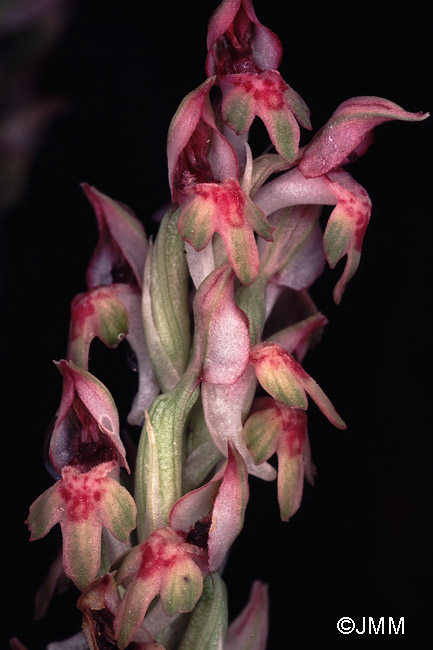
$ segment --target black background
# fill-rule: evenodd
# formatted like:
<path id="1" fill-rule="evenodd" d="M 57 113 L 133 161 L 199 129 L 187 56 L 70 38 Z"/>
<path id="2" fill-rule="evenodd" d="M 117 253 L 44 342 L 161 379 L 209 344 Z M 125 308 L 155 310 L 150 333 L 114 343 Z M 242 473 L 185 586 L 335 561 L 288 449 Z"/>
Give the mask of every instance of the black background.
<path id="1" fill-rule="evenodd" d="M 285 649 L 301 641 L 305 647 L 372 643 L 372 635 L 341 636 L 335 627 L 339 617 L 351 616 L 360 628 L 363 617 L 405 617 L 405 636 L 391 639 L 399 647 L 412 647 L 429 628 L 431 579 L 431 395 L 429 381 L 431 322 L 431 120 L 419 124 L 389 123 L 376 129 L 375 143 L 366 156 L 347 169 L 369 192 L 374 207 L 359 269 L 338 308 L 330 296 L 341 268 L 326 273 L 311 293 L 329 321 L 321 344 L 306 358 L 305 367 L 321 385 L 349 426 L 346 432 L 334 430 L 312 404 L 309 410 L 310 434 L 318 475 L 315 488 L 306 487 L 301 509 L 287 525 L 279 521 L 275 485 L 252 479 L 244 531 L 233 546 L 224 576 L 228 584 L 231 617 L 244 606 L 253 579 L 269 582 L 271 602 L 269 650 Z M 168 124 L 181 99 L 204 80 L 206 26 L 214 3 L 160 3 L 143 13 L 142 2 L 130 1 L 120 3 L 76 2 L 65 32 L 40 72 L 38 92 L 65 98 L 69 109 L 50 126 L 32 164 L 27 190 L 19 203 L 2 216 L 2 406 L 5 483 L 3 487 L 3 584 L 8 602 L 6 636 L 17 635 L 30 650 L 41 650 L 47 642 L 73 634 L 81 626 L 73 592 L 57 597 L 43 622 L 32 623 L 32 598 L 56 549 L 60 531 L 53 531 L 43 540 L 29 544 L 25 521 L 30 503 L 52 482 L 42 462 L 42 439 L 60 400 L 61 380 L 51 360 L 64 357 L 71 297 L 85 289 L 85 269 L 97 238 L 96 222 L 79 184 L 85 181 L 134 209 L 151 235 L 156 229 L 151 215 L 169 200 L 165 148 Z M 430 54 L 425 12 L 417 3 L 417 13 L 388 13 L 379 3 L 317 9 L 312 6 L 255 1 L 257 17 L 280 36 L 285 54 L 280 70 L 286 81 L 304 97 L 312 112 L 313 129 L 317 131 L 342 100 L 357 95 L 378 95 L 392 100 L 411 111 L 432 110 Z M 126 391 L 117 371 L 124 362 L 120 349 L 104 356 L 103 378 L 121 405 Z M 262 128 L 254 126 L 253 154 L 258 155 L 266 145 Z M 304 131 L 302 144 L 311 137 Z"/>

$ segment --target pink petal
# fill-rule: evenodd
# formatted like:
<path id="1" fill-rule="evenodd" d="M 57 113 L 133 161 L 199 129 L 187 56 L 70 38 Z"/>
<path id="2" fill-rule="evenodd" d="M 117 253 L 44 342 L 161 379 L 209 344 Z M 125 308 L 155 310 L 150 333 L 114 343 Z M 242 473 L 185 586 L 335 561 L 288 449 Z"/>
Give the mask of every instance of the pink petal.
<path id="1" fill-rule="evenodd" d="M 190 178 L 191 171 L 182 167 L 181 154 L 186 151 L 189 144 L 194 142 L 194 137 L 200 129 L 200 136 L 197 141 L 200 151 L 193 153 L 194 157 L 198 155 L 209 163 L 209 173 L 213 176 L 212 180 L 221 181 L 228 177 L 238 177 L 238 162 L 236 154 L 230 143 L 217 129 L 209 98 L 209 92 L 215 81 L 215 77 L 211 77 L 184 98 L 172 119 L 169 129 L 167 143 L 167 153 L 169 176 L 169 183 L 173 200 L 182 205 L 189 198 L 188 191 L 202 179 Z"/>
<path id="2" fill-rule="evenodd" d="M 229 626 L 226 639 L 225 650 L 265 650 L 267 641 L 268 631 L 268 590 L 267 585 L 259 581 L 253 583 L 249 600 L 246 606 L 238 616 Z"/>
<path id="3" fill-rule="evenodd" d="M 213 572 L 220 568 L 230 547 L 242 529 L 245 511 L 249 496 L 248 477 L 247 468 L 239 452 L 229 442 L 227 462 L 222 483 L 216 497 L 212 513 L 212 521 L 208 538 L 209 571 Z"/>
<path id="4" fill-rule="evenodd" d="M 265 480 L 273 480 L 276 475 L 275 469 L 267 463 L 256 465 L 252 456 L 246 445 L 243 435 L 243 417 L 249 409 L 249 405 L 253 398 L 256 386 L 254 370 L 248 367 L 238 381 L 230 385 L 223 385 L 203 383 L 202 388 L 202 398 L 207 427 L 212 438 L 218 449 L 226 456 L 228 442 L 232 443 L 242 456 L 247 466 L 249 473 Z"/>
<path id="5" fill-rule="evenodd" d="M 327 173 L 339 167 L 355 151 L 359 149 L 366 138 L 375 127 L 390 120 L 421 121 L 427 118 L 429 114 L 407 112 L 395 103 L 383 98 L 363 96 L 350 99 L 342 103 L 336 110 L 323 128 L 318 132 L 310 143 L 305 147 L 302 158 L 298 166 L 301 172 L 308 178 L 319 176 Z"/>
<path id="6" fill-rule="evenodd" d="M 234 275 L 228 264 L 216 269 L 202 284 L 195 297 L 194 304 L 194 313 L 196 329 L 195 344 L 195 354 L 197 358 L 201 357 L 202 371 L 202 377 L 205 382 L 220 384 L 230 384 L 235 382 L 242 374 L 248 362 L 249 344 L 248 322 L 245 315 L 237 306 L 234 299 Z"/>
<path id="7" fill-rule="evenodd" d="M 141 223 L 130 209 L 105 195 L 86 183 L 81 186 L 94 209 L 98 224 L 99 234 L 99 240 L 88 267 L 87 276 L 87 283 L 89 287 L 116 282 L 115 267 L 123 264 L 128 267 L 138 286 L 141 287 L 147 246 L 147 238 L 143 227 Z M 127 269 L 119 269 L 123 273 L 127 273 Z"/>
<path id="8" fill-rule="evenodd" d="M 78 294 L 72 301 L 71 310 L 71 323 L 68 347 L 68 359 L 87 371 L 88 363 L 89 351 L 92 340 L 97 337 L 109 347 L 116 347 L 128 332 L 128 316 L 125 306 L 118 298 L 115 285 L 110 285 L 94 288 L 87 292 Z"/>

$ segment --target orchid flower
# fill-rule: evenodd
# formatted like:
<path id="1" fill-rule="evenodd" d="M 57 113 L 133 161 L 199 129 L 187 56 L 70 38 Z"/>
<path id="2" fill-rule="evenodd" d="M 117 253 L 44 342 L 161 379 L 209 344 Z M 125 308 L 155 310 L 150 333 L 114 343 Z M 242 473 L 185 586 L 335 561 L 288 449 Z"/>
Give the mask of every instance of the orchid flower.
<path id="1" fill-rule="evenodd" d="M 114 624 L 118 646 L 121 649 L 126 647 L 140 627 L 149 606 L 154 597 L 160 594 L 165 609 L 168 614 L 192 611 L 202 591 L 202 572 L 194 559 L 200 554 L 199 548 L 185 542 L 178 534 L 169 528 L 162 528 L 154 531 L 145 542 L 132 550 L 122 564 L 116 576 L 117 582 L 122 583 L 128 580 L 126 591 L 115 619 Z"/>
<path id="2" fill-rule="evenodd" d="M 269 459 L 276 451 L 278 459 L 278 500 L 280 507 L 281 519 L 286 522 L 299 508 L 303 492 L 304 474 L 310 484 L 314 484 L 315 467 L 312 463 L 307 430 L 307 416 L 303 410 L 288 407 L 270 398 L 261 398 L 256 401 L 252 413 L 246 422 L 243 432 L 248 446 L 257 464 Z"/>
<path id="3" fill-rule="evenodd" d="M 345 429 L 346 425 L 338 414 L 330 401 L 319 386 L 294 358 L 280 345 L 275 343 L 262 343 L 253 347 L 250 354 L 250 363 L 254 366 L 259 383 L 273 398 L 288 407 L 301 409 L 305 410 L 308 406 L 306 394 L 307 392 L 322 412 L 334 426 L 340 429 Z"/>
<path id="4" fill-rule="evenodd" d="M 412 113 L 405 110 L 393 102 L 380 97 L 361 96 L 352 98 L 344 102 L 337 108 L 328 121 L 304 149 L 298 168 L 306 178 L 310 178 L 324 175 L 350 162 L 354 162 L 359 156 L 364 154 L 372 143 L 373 139 L 373 129 L 380 124 L 393 120 L 400 120 L 412 122 L 422 121 L 427 118 L 430 114 L 420 112 Z"/>
<path id="5" fill-rule="evenodd" d="M 81 590 L 86 587 L 96 578 L 100 566 L 101 538 L 102 525 L 106 528 L 119 540 L 126 543 L 130 533 L 135 527 L 135 517 L 136 509 L 134 501 L 126 489 L 110 476 L 117 468 L 117 463 L 111 461 L 97 465 L 85 473 L 72 466 L 63 467 L 61 479 L 48 489 L 32 504 L 27 522 L 32 533 L 31 540 L 44 537 L 55 524 L 60 523 L 63 537 L 63 561 L 65 572 Z"/>
<path id="6" fill-rule="evenodd" d="M 251 284 L 257 276 L 259 261 L 253 230 L 267 240 L 272 240 L 272 230 L 261 211 L 245 194 L 238 180 L 238 160 L 232 146 L 217 130 L 208 95 L 213 82 L 211 78 L 183 100 L 170 125 L 167 152 L 169 164 L 169 176 L 172 198 L 180 204 L 181 209 L 178 225 L 182 238 L 198 252 L 207 247 L 213 234 L 217 232 L 222 236 L 230 261 L 238 278 L 246 285 Z"/>
<path id="7" fill-rule="evenodd" d="M 297 158 L 300 133 L 297 120 L 307 129 L 311 129 L 308 109 L 300 96 L 285 83 L 277 69 L 280 63 L 282 54 L 281 44 L 277 36 L 258 21 L 251 2 L 247 0 L 227 1 L 221 4 L 210 20 L 207 39 L 208 53 L 206 68 L 208 75 L 217 75 L 217 80 L 223 94 L 222 117 L 225 123 L 239 135 L 249 129 L 255 116 L 259 116 L 265 124 L 270 138 L 276 149 L 283 157 L 292 162 Z"/>

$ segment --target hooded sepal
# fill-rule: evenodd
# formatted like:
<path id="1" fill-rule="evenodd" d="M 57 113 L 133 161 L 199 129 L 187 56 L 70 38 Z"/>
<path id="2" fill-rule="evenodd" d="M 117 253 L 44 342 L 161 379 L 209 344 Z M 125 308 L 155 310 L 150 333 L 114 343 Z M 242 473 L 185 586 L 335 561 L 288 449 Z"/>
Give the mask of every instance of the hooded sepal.
<path id="1" fill-rule="evenodd" d="M 247 503 L 249 498 L 248 475 L 246 466 L 242 456 L 229 441 L 226 463 L 209 482 L 193 491 L 188 493 L 176 502 L 170 514 L 170 526 L 176 530 L 182 531 L 187 534 L 187 540 L 207 550 L 207 568 L 210 573 L 218 570 L 222 565 L 232 544 L 242 530 Z"/>
<path id="2" fill-rule="evenodd" d="M 375 127 L 385 122 L 393 120 L 416 121 L 421 121 L 427 118 L 430 114 L 421 112 L 413 113 L 406 111 L 396 104 L 388 100 L 378 97 L 363 96 L 352 98 L 344 102 L 339 106 L 325 125 L 305 148 L 298 166 L 303 175 L 307 178 L 316 177 L 330 172 L 347 163 L 354 161 L 367 150 L 373 140 L 372 133 Z"/>
<path id="3" fill-rule="evenodd" d="M 141 625 L 151 602 L 159 594 L 165 610 L 168 615 L 178 612 L 188 612 L 192 610 L 200 597 L 202 592 L 203 580 L 202 573 L 195 561 L 200 552 L 198 548 L 185 542 L 183 538 L 170 528 L 166 527 L 154 530 L 147 540 L 131 551 L 118 570 L 116 577 L 119 584 L 127 583 L 126 591 L 115 619 L 114 625 L 118 646 L 121 650 L 128 645 Z"/>
<path id="4" fill-rule="evenodd" d="M 116 460 L 129 471 L 125 449 L 119 434 L 119 417 L 113 398 L 108 390 L 94 375 L 80 368 L 70 361 L 60 360 L 56 364 L 63 378 L 63 386 L 61 403 L 57 413 L 51 437 L 49 450 L 50 462 L 59 476 L 63 467 L 70 464 L 74 464 L 85 470 L 104 461 Z"/>
<path id="5" fill-rule="evenodd" d="M 319 386 L 292 356 L 281 345 L 274 343 L 262 343 L 252 347 L 250 355 L 250 363 L 254 366 L 259 383 L 273 398 L 286 406 L 306 410 L 308 405 L 307 398 L 307 392 L 322 412 L 334 426 L 340 429 L 346 428 L 345 424 L 330 401 Z"/>
<path id="6" fill-rule="evenodd" d="M 197 183 L 219 182 L 228 177 L 238 178 L 239 169 L 238 159 L 234 149 L 227 139 L 222 135 L 216 126 L 215 119 L 209 98 L 209 93 L 215 81 L 215 77 L 210 77 L 202 84 L 186 96 L 181 103 L 172 119 L 169 129 L 167 143 L 167 153 L 169 180 L 172 200 L 182 206 L 189 197 L 190 192 Z"/>
<path id="7" fill-rule="evenodd" d="M 215 231 L 220 234 L 224 242 L 228 257 L 235 273 L 243 284 L 248 285 L 254 281 L 257 275 L 259 264 L 257 248 L 253 230 L 268 241 L 272 241 L 272 229 L 263 213 L 243 191 L 238 181 L 234 178 L 226 178 L 222 183 L 204 183 L 196 184 L 192 190 L 193 198 L 184 206 L 180 215 L 178 225 L 182 238 L 190 244 L 195 250 L 199 251 L 206 247 Z"/>
<path id="8" fill-rule="evenodd" d="M 275 69 L 259 73 L 245 72 L 224 76 L 224 82 L 233 86 L 224 96 L 222 104 L 222 115 L 224 122 L 238 134 L 245 132 L 249 129 L 256 114 L 264 123 L 270 138 L 278 153 L 289 162 L 295 161 L 298 155 L 300 133 L 297 120 L 306 128 L 311 128 L 309 117 L 309 110 L 299 95 L 285 83 L 280 74 Z"/>
<path id="9" fill-rule="evenodd" d="M 225 584 L 218 571 L 205 577 L 203 583 L 203 592 L 190 618 L 185 632 L 178 650 L 224 650 L 225 646 L 224 641 L 226 634 L 228 619 L 227 592 Z"/>
<path id="10" fill-rule="evenodd" d="M 96 215 L 99 233 L 99 239 L 87 269 L 87 283 L 89 288 L 104 284 L 109 284 L 119 282 L 127 282 L 141 287 L 147 248 L 147 238 L 142 224 L 129 208 L 107 196 L 88 184 L 83 182 L 82 186 L 85 193 L 92 205 Z"/>
<path id="11" fill-rule="evenodd" d="M 282 55 L 282 47 L 278 36 L 258 21 L 251 0 L 223 0 L 211 16 L 208 27 L 207 42 L 208 54 L 206 62 L 206 72 L 208 76 L 216 74 L 222 75 L 243 70 L 272 70 L 278 68 Z"/>
<path id="12" fill-rule="evenodd" d="M 236 618 L 229 624 L 224 650 L 265 650 L 268 636 L 268 613 L 269 609 L 268 594 L 268 586 L 260 581 L 255 581 L 252 586 L 249 600 L 246 606 Z"/>
<path id="13" fill-rule="evenodd" d="M 31 506 L 27 523 L 31 532 L 31 540 L 38 539 L 46 535 L 56 523 L 60 523 L 63 537 L 63 562 L 66 575 L 71 578 L 77 587 L 82 590 L 94 580 L 99 570 L 101 554 L 101 530 L 103 525 L 120 541 L 126 543 L 131 532 L 135 527 L 136 508 L 134 501 L 128 491 L 109 475 L 118 468 L 115 462 L 107 462 L 94 467 L 87 473 L 69 465 L 63 469 L 61 479 L 41 495 Z"/>

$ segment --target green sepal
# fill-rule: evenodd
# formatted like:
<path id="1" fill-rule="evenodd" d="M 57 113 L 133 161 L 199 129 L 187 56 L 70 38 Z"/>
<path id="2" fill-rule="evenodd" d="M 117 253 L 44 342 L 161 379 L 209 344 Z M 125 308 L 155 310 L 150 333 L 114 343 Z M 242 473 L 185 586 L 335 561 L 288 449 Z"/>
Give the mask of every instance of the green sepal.
<path id="1" fill-rule="evenodd" d="M 269 459 L 275 452 L 281 435 L 282 427 L 281 419 L 278 415 L 277 409 L 273 407 L 254 412 L 247 420 L 243 429 L 243 433 L 247 446 L 253 457 L 255 463 L 258 465 Z"/>
<path id="2" fill-rule="evenodd" d="M 172 506 L 182 495 L 182 451 L 184 434 L 190 413 L 199 395 L 199 384 L 198 373 L 194 370 L 187 370 L 175 388 L 169 392 L 158 396 L 154 401 L 150 409 L 140 437 L 136 461 L 135 480 L 135 497 L 137 505 L 137 529 L 139 542 L 144 540 L 156 528 L 168 525 L 168 518 Z"/>
<path id="3" fill-rule="evenodd" d="M 173 389 L 186 369 L 190 348 L 190 323 L 188 305 L 188 270 L 183 241 L 180 236 L 177 225 L 180 210 L 171 208 L 163 218 L 154 245 L 149 247 L 144 274 L 143 301 L 143 320 L 149 355 L 159 383 L 164 392 Z"/>
<path id="4" fill-rule="evenodd" d="M 207 576 L 203 582 L 203 593 L 191 616 L 185 633 L 178 650 L 223 650 L 228 622 L 228 612 L 226 587 L 219 573 L 215 572 Z"/>
<path id="5" fill-rule="evenodd" d="M 249 326 L 250 342 L 252 346 L 259 342 L 262 334 L 266 316 L 266 291 L 267 279 L 260 273 L 253 284 L 247 287 L 242 286 L 238 288 L 235 295 L 235 299 L 238 306 L 246 315 L 249 321 Z"/>
<path id="6" fill-rule="evenodd" d="M 199 398 L 193 409 L 190 422 L 189 433 L 186 442 L 186 456 L 183 466 L 183 492 L 186 493 L 191 491 L 200 486 L 206 478 L 210 472 L 223 457 L 222 453 L 216 446 L 211 437 L 205 420 L 201 398 Z"/>

